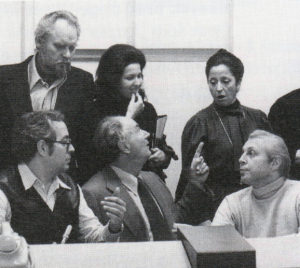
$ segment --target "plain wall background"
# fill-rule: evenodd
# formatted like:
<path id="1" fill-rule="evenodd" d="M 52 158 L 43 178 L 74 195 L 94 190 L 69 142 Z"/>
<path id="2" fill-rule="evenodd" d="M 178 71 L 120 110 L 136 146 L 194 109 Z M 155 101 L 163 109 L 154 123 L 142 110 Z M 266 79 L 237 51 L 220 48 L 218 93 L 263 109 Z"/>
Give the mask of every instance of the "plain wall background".
<path id="1" fill-rule="evenodd" d="M 78 16 L 83 31 L 77 48 L 88 48 L 105 49 L 114 43 L 129 43 L 140 48 L 169 49 L 174 48 L 197 49 L 200 54 L 204 48 L 226 48 L 238 56 L 244 62 L 245 72 L 239 97 L 242 104 L 268 112 L 271 105 L 280 96 L 300 86 L 300 29 L 300 0 L 190 0 L 186 1 L 172 0 L 127 0 L 73 1 L 0 1 L 0 65 L 22 61 L 34 51 L 33 31 L 41 16 L 53 10 L 68 9 Z M 145 88 L 150 102 L 154 104 L 159 114 L 169 114 L 166 131 L 168 141 L 181 158 L 180 145 L 181 133 L 186 122 L 193 114 L 209 105 L 212 99 L 209 93 L 204 71 L 205 62 L 179 62 L 175 60 L 166 62 L 148 62 L 144 71 L 145 79 Z M 172 163 L 167 171 L 169 178 L 166 182 L 174 194 L 181 169 L 181 160 Z M 98 63 L 93 62 L 74 62 L 75 65 L 87 70 L 94 74 Z"/>

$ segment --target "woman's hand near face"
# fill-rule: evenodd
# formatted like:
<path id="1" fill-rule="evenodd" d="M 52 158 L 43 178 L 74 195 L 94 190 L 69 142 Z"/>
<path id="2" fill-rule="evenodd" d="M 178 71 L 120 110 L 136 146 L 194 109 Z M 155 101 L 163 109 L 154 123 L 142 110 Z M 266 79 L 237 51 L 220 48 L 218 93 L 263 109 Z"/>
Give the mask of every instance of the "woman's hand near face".
<path id="1" fill-rule="evenodd" d="M 126 117 L 128 117 L 134 119 L 135 119 L 137 115 L 138 115 L 143 111 L 144 107 L 143 99 L 139 93 L 135 94 L 132 94 L 131 99 L 127 108 Z M 136 99 L 137 96 L 137 101 Z"/>
<path id="2" fill-rule="evenodd" d="M 156 167 L 160 167 L 167 159 L 166 155 L 163 151 L 158 148 L 152 148 L 151 151 L 152 153 L 148 160 L 149 162 L 150 160 L 150 165 Z"/>

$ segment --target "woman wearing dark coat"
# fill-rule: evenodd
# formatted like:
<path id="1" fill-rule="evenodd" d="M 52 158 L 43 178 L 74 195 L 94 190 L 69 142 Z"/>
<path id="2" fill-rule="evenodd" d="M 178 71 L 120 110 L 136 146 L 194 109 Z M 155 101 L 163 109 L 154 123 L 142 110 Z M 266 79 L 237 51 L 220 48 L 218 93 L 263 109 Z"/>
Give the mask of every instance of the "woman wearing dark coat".
<path id="1" fill-rule="evenodd" d="M 118 44 L 112 46 L 105 51 L 100 60 L 96 73 L 96 86 L 97 90 L 96 105 L 98 113 L 94 120 L 97 123 L 106 116 L 114 116 L 116 115 L 127 116 L 135 120 L 141 128 L 149 132 L 151 136 L 150 144 L 152 144 L 156 130 L 157 113 L 153 105 L 147 101 L 144 90 L 142 89 L 143 81 L 143 68 L 145 67 L 146 61 L 144 54 L 139 50 L 132 46 L 124 44 Z M 176 155 L 172 148 L 165 143 L 165 135 L 163 139 L 157 141 L 156 146 L 152 149 L 152 154 L 144 169 L 156 172 L 164 181 L 166 177 L 162 170 L 167 168 L 172 157 L 176 159 Z M 105 164 L 105 159 L 99 159 L 100 167 Z"/>
<path id="2" fill-rule="evenodd" d="M 176 200 L 180 199 L 184 191 L 187 182 L 186 171 L 190 165 L 194 154 L 197 147 L 200 142 L 204 142 L 202 154 L 206 162 L 210 169 L 210 174 L 206 183 L 213 191 L 215 198 L 214 210 L 210 212 L 213 218 L 216 209 L 225 196 L 244 187 L 240 184 L 239 163 L 239 159 L 242 152 L 242 146 L 246 141 L 250 133 L 256 129 L 260 129 L 271 130 L 265 114 L 261 111 L 241 105 L 236 96 L 239 90 L 244 71 L 243 63 L 237 57 L 225 50 L 222 49 L 208 59 L 206 66 L 206 75 L 209 88 L 214 101 L 211 105 L 195 114 L 187 123 L 182 134 L 182 170 L 176 193 Z"/>

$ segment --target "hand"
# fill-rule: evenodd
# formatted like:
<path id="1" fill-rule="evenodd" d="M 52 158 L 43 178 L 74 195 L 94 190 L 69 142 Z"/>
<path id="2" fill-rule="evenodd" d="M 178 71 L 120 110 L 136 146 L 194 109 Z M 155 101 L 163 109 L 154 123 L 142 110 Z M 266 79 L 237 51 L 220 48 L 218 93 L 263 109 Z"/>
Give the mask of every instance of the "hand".
<path id="1" fill-rule="evenodd" d="M 152 148 L 151 151 L 152 153 L 148 160 L 149 160 L 151 164 L 149 164 L 155 166 L 153 167 L 158 167 L 162 165 L 166 160 L 166 156 L 164 152 L 158 148 Z"/>
<path id="2" fill-rule="evenodd" d="M 137 94 L 132 94 L 131 99 L 127 108 L 126 117 L 128 117 L 133 119 L 139 114 L 143 111 L 144 107 L 143 99 L 139 93 L 135 93 Z M 138 98 L 137 99 L 137 100 L 134 99 Z"/>
<path id="3" fill-rule="evenodd" d="M 103 202 L 102 200 L 101 203 L 102 204 L 105 211 L 110 220 L 109 223 L 109 230 L 114 233 L 119 233 L 122 229 L 122 224 L 123 220 L 126 210 L 126 203 L 121 199 L 118 196 L 120 192 L 120 188 L 118 187 L 117 187 L 112 196 L 105 197 Z"/>
<path id="4" fill-rule="evenodd" d="M 196 182 L 202 184 L 206 181 L 209 174 L 209 168 L 205 162 L 203 157 L 201 155 L 204 144 L 203 142 L 200 142 L 197 148 L 191 164 L 190 171 L 190 180 L 194 182 Z"/>

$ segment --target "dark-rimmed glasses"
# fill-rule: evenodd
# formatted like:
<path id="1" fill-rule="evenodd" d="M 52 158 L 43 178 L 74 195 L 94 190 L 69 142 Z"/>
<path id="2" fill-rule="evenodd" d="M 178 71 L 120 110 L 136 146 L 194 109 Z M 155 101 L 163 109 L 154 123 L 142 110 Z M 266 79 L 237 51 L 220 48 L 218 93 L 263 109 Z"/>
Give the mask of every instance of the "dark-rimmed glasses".
<path id="1" fill-rule="evenodd" d="M 72 143 L 72 142 L 71 138 L 67 138 L 67 139 L 59 141 L 55 140 L 48 139 L 44 139 L 48 142 L 53 143 L 58 143 L 64 145 L 66 145 L 66 148 L 67 152 L 68 152 Z"/>

